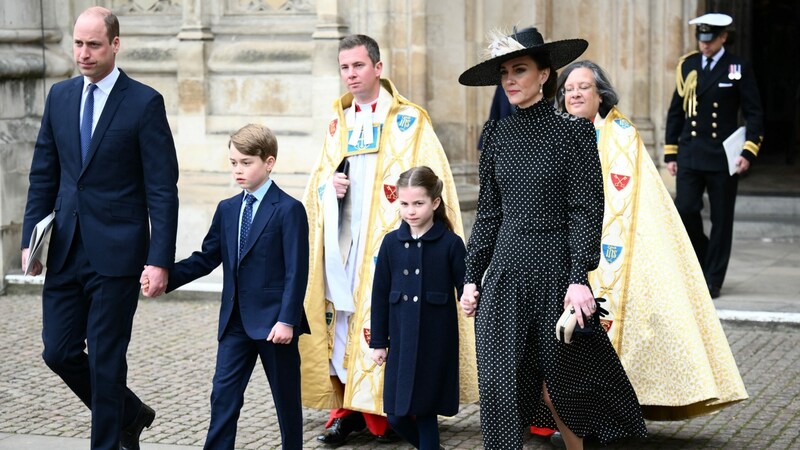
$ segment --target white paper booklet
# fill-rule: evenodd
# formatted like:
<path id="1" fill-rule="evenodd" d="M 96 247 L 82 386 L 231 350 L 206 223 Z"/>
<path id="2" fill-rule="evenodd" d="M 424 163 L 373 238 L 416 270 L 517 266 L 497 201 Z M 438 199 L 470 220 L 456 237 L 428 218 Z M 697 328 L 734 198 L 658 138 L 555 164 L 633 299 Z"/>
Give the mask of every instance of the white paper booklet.
<path id="1" fill-rule="evenodd" d="M 730 175 L 734 175 L 737 169 L 736 162 L 737 157 L 740 156 L 745 142 L 745 127 L 742 126 L 735 131 L 727 138 L 723 141 L 723 146 L 726 154 L 728 165 Z"/>
<path id="2" fill-rule="evenodd" d="M 27 264 L 24 275 L 29 275 L 30 271 L 33 267 L 33 261 L 40 260 L 44 242 L 48 235 L 52 227 L 55 216 L 55 211 L 54 211 L 37 223 L 33 230 L 29 243 L 29 254 Z"/>

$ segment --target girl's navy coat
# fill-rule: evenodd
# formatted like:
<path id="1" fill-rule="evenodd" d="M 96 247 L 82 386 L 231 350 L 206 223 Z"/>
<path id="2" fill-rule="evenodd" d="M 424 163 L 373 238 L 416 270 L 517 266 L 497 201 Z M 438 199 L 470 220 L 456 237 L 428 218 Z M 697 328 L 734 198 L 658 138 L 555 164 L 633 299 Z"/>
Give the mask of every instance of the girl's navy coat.
<path id="1" fill-rule="evenodd" d="M 463 288 L 466 249 L 461 238 L 447 229 L 443 223 L 435 221 L 432 228 L 416 241 L 411 237 L 409 224 L 402 222 L 400 228 L 386 235 L 382 243 L 377 260 L 372 295 L 370 348 L 388 348 L 384 382 L 384 413 L 396 415 L 456 415 L 459 403 L 459 377 L 457 297 Z"/>

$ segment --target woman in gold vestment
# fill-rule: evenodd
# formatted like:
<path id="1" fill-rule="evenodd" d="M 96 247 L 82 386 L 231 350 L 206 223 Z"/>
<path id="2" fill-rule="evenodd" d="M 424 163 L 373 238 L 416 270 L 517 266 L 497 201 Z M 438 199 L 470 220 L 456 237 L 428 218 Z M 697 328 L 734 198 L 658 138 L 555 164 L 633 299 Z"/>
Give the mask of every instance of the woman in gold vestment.
<path id="1" fill-rule="evenodd" d="M 600 266 L 588 276 L 595 296 L 607 299 L 606 307 L 610 313 L 602 322 L 635 390 L 645 417 L 651 420 L 679 420 L 712 413 L 748 397 L 704 279 L 702 271 L 673 202 L 644 146 L 636 127 L 616 108 L 618 97 L 603 70 L 592 61 L 577 61 L 565 67 L 558 79 L 558 104 L 561 109 L 594 122 L 604 179 L 605 205 Z"/>

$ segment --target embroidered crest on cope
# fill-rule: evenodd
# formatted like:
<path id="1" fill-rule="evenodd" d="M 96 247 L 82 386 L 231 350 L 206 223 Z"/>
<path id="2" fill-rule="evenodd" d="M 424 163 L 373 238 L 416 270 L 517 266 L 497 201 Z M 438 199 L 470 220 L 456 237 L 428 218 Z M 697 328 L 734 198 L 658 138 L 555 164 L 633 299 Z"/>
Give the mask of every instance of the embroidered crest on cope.
<path id="1" fill-rule="evenodd" d="M 621 255 L 623 248 L 624 247 L 620 246 L 609 244 L 602 244 L 603 256 L 610 265 Z"/>
<path id="2" fill-rule="evenodd" d="M 622 191 L 628 184 L 631 178 L 630 176 L 626 175 L 618 174 L 614 173 L 610 173 L 610 177 L 613 185 L 618 191 Z"/>
<path id="3" fill-rule="evenodd" d="M 406 114 L 397 114 L 397 124 L 399 129 L 403 132 L 407 131 L 414 123 L 417 118 Z"/>
<path id="4" fill-rule="evenodd" d="M 367 344 L 369 345 L 371 340 L 371 329 L 369 328 L 363 328 L 363 332 L 364 338 Z"/>
<path id="5" fill-rule="evenodd" d="M 386 198 L 390 203 L 394 203 L 397 199 L 398 198 L 397 189 L 395 185 L 384 184 L 383 187 L 384 193 Z"/>

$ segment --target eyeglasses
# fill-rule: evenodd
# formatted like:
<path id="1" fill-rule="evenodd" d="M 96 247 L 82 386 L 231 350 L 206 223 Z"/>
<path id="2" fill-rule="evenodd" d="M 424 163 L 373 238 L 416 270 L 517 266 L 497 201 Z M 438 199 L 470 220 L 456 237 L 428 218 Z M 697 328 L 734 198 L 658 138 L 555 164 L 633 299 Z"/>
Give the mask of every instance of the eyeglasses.
<path id="1" fill-rule="evenodd" d="M 576 91 L 576 90 L 582 93 L 583 93 L 589 90 L 593 87 L 594 87 L 594 84 L 591 84 L 587 83 L 585 84 L 581 84 L 576 87 L 575 86 L 571 86 L 566 88 L 561 88 L 561 93 L 564 95 L 572 93 Z"/>

